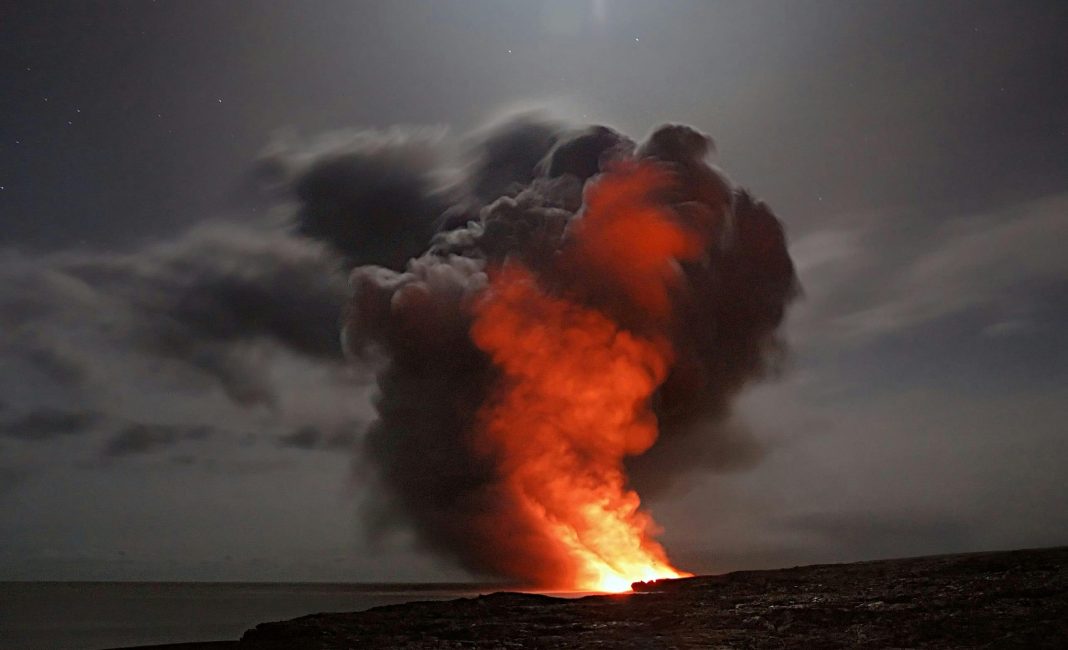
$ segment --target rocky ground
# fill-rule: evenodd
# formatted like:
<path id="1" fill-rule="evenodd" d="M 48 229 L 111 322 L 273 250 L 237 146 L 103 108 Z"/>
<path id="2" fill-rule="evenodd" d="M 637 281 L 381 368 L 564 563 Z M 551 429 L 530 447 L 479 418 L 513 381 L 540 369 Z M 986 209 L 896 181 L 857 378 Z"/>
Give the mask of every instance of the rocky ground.
<path id="1" fill-rule="evenodd" d="M 637 585 L 635 594 L 564 599 L 532 594 L 500 593 L 476 598 L 381 607 L 358 613 L 313 615 L 283 622 L 260 624 L 231 646 L 236 649 L 445 648 L 1068 648 L 1068 547 L 813 566 L 767 571 L 751 571 Z"/>

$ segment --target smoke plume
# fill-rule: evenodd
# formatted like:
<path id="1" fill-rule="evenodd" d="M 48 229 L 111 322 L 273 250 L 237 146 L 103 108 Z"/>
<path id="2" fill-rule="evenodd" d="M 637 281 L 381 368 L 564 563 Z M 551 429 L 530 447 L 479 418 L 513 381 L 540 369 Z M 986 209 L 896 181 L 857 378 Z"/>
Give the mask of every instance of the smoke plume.
<path id="1" fill-rule="evenodd" d="M 351 273 L 353 293 L 345 321 L 344 346 L 353 355 L 383 354 L 388 360 L 378 375 L 377 419 L 365 435 L 361 466 L 384 496 L 368 507 L 377 532 L 409 525 L 423 545 L 475 571 L 544 587 L 623 588 L 632 580 L 677 575 L 659 544 L 651 515 L 640 508 L 639 492 L 662 488 L 691 469 L 739 466 L 759 457 L 759 447 L 729 418 L 731 400 L 746 383 L 766 376 L 783 354 L 777 330 L 798 286 L 781 225 L 771 210 L 708 163 L 713 141 L 688 126 L 662 125 L 640 144 L 605 126 L 573 131 L 529 116 L 489 131 L 453 194 L 457 200 L 436 219 L 438 231 L 404 267 L 358 266 Z"/>

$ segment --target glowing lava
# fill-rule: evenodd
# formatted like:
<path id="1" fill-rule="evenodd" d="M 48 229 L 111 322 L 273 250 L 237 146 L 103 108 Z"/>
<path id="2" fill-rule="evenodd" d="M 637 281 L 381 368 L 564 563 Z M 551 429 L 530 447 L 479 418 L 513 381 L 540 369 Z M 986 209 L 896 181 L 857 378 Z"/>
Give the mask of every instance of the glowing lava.
<path id="1" fill-rule="evenodd" d="M 629 590 L 633 582 L 690 575 L 673 568 L 662 546 L 653 538 L 659 530 L 649 514 L 641 510 L 639 494 L 628 488 L 622 460 L 644 452 L 655 443 L 659 429 L 649 401 L 669 372 L 674 355 L 667 337 L 657 333 L 669 309 L 668 295 L 678 269 L 676 260 L 696 255 L 701 243 L 666 209 L 653 202 L 650 194 L 663 188 L 668 178 L 658 167 L 634 165 L 609 174 L 588 189 L 585 213 L 569 233 L 569 244 L 591 263 L 585 271 L 608 286 L 607 293 L 625 297 L 604 310 L 589 306 L 590 298 L 551 294 L 525 266 L 511 262 L 492 273 L 490 286 L 476 306 L 471 335 L 477 346 L 489 354 L 501 375 L 497 391 L 482 409 L 475 444 L 481 453 L 494 457 L 502 488 L 569 567 L 569 575 L 561 576 L 561 586 L 581 590 L 618 592 Z M 613 316 L 626 309 L 628 322 L 649 324 L 640 331 L 623 327 Z"/>

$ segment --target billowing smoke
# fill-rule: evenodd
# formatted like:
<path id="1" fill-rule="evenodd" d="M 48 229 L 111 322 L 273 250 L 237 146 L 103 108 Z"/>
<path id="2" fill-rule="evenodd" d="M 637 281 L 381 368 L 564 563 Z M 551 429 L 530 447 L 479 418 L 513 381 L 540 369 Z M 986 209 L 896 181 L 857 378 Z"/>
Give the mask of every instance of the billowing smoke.
<path id="1" fill-rule="evenodd" d="M 409 204 L 393 204 L 392 224 L 416 224 L 418 235 L 432 222 L 438 230 L 403 267 L 386 254 L 378 266 L 357 266 L 352 273 L 353 294 L 345 322 L 344 345 L 351 355 L 383 355 L 388 360 L 379 373 L 378 416 L 365 437 L 359 467 L 382 492 L 369 506 L 376 531 L 409 526 L 422 544 L 473 571 L 545 586 L 617 586 L 609 578 L 673 576 L 650 516 L 639 508 L 637 493 L 664 487 L 691 469 L 741 466 L 759 457 L 759 448 L 730 417 L 731 400 L 746 384 L 773 371 L 783 351 L 776 332 L 798 287 L 780 223 L 770 209 L 709 164 L 713 141 L 688 126 L 661 126 L 640 144 L 605 126 L 572 131 L 528 116 L 488 132 L 461 182 L 450 189 L 452 205 L 431 216 L 425 196 L 442 197 L 417 186 Z M 311 233 L 313 223 L 334 223 L 331 207 L 305 198 L 302 229 Z M 323 168 L 315 172 L 328 185 L 345 174 Z M 344 227 L 339 249 L 359 261 L 358 244 L 348 251 Z M 398 251 L 413 251 L 413 240 L 405 232 Z M 630 570 L 631 559 L 649 569 Z"/>
<path id="2" fill-rule="evenodd" d="M 423 253 L 446 208 L 453 203 L 438 177 L 441 130 L 398 128 L 385 132 L 363 131 L 328 134 L 310 145 L 278 139 L 259 159 L 259 176 L 269 184 L 285 188 L 300 202 L 294 219 L 296 231 L 300 234 L 326 243 L 347 260 L 350 266 L 373 264 L 402 270 L 408 259 Z"/>

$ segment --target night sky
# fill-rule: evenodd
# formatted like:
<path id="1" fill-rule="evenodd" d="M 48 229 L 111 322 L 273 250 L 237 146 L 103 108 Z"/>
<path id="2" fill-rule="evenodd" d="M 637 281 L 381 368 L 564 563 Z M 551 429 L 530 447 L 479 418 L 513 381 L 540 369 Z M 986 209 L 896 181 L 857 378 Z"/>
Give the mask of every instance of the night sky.
<path id="1" fill-rule="evenodd" d="M 782 376 L 749 388 L 735 414 L 761 445 L 752 462 L 693 475 L 647 502 L 678 565 L 695 572 L 1068 543 L 1068 333 L 1068 44 L 1068 5 L 1062 2 L 662 2 L 616 1 L 268 2 L 134 2 L 7 2 L 0 5 L 0 512 L 0 579 L 458 581 L 470 576 L 398 534 L 368 541 L 357 507 L 368 495 L 356 447 L 374 415 L 372 366 L 334 358 L 335 325 L 347 291 L 343 273 L 312 242 L 293 233 L 294 196 L 271 174 L 339 150 L 365 149 L 397 124 L 408 134 L 399 156 L 406 165 L 427 164 L 446 182 L 479 132 L 517 113 L 533 110 L 574 125 L 606 124 L 639 138 L 663 122 L 686 122 L 716 139 L 718 164 L 772 206 L 784 223 L 804 292 L 786 324 L 792 352 Z"/>

